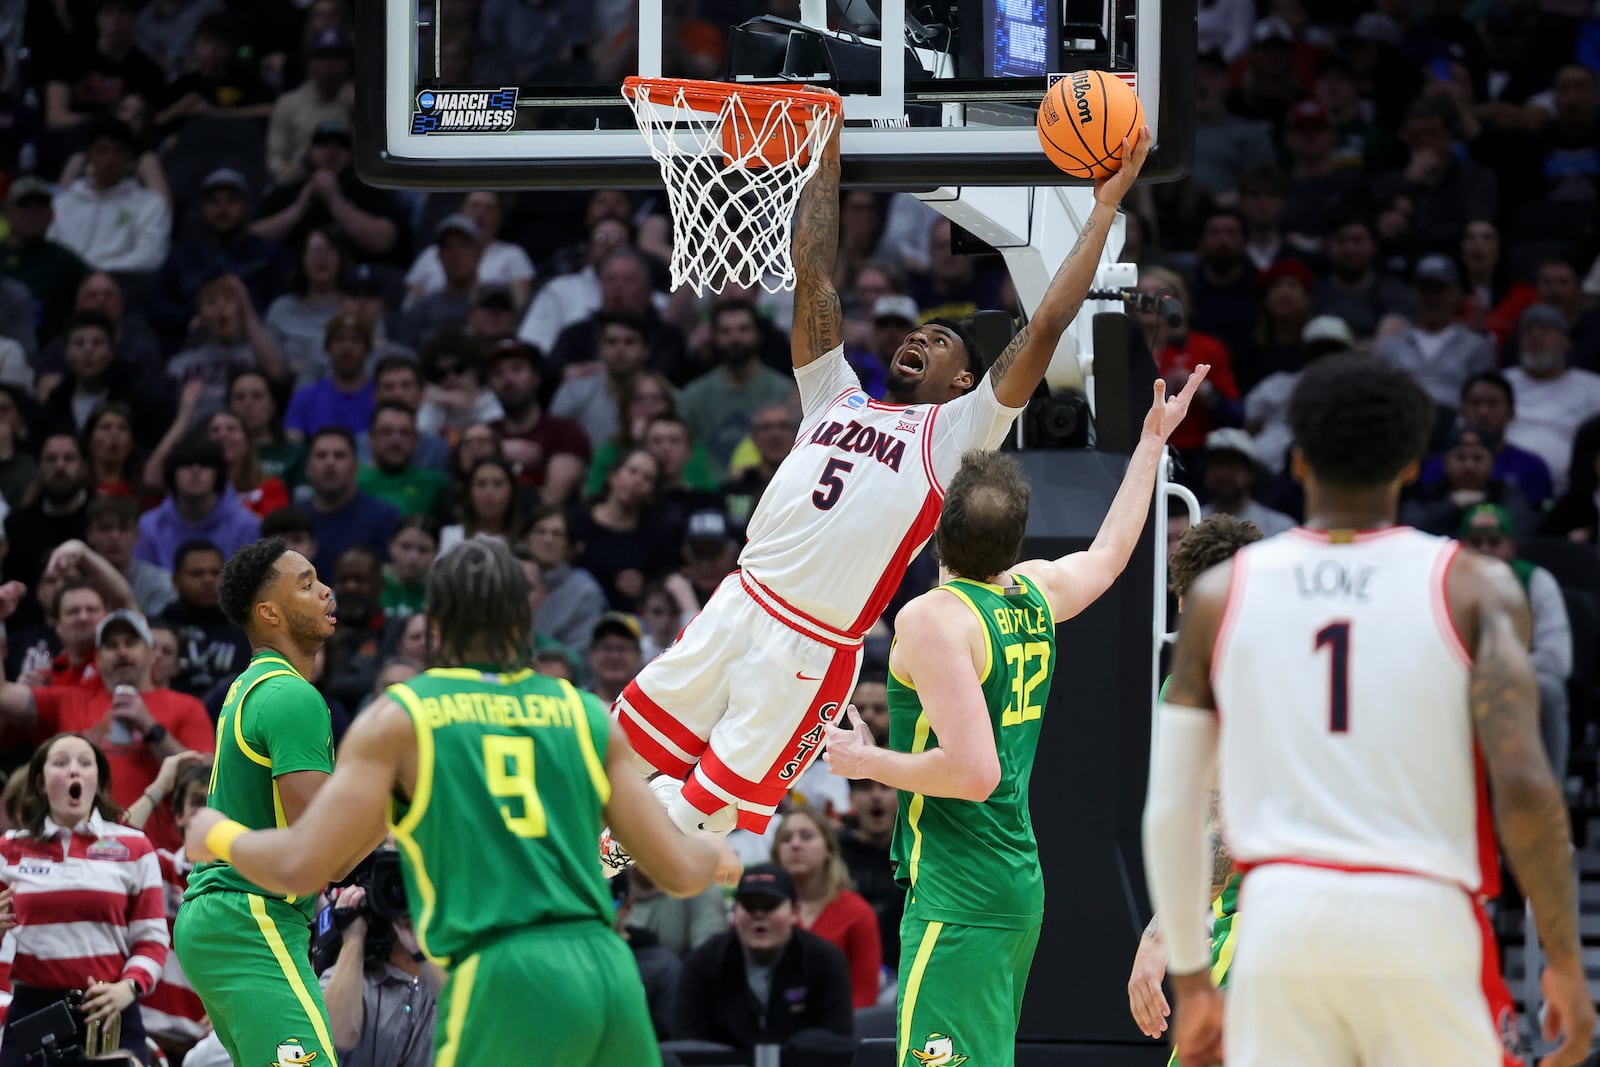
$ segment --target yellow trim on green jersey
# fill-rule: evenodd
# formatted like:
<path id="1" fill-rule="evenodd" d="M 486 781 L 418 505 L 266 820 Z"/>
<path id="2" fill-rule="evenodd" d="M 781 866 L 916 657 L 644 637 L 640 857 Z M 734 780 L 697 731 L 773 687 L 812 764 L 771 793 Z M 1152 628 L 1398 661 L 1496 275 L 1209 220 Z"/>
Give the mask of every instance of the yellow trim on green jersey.
<path id="1" fill-rule="evenodd" d="M 453 973 L 445 1022 L 443 1046 L 438 1050 L 434 1067 L 454 1067 L 458 1056 L 464 1026 L 468 1014 L 480 956 L 474 955 L 464 960 L 460 967 Z"/>
<path id="2" fill-rule="evenodd" d="M 298 678 L 302 677 L 292 667 L 286 665 L 287 669 L 270 671 L 256 678 L 240 697 L 235 709 L 233 725 L 234 740 L 239 750 L 253 762 L 261 766 L 271 768 L 272 764 L 270 757 L 262 755 L 253 750 L 245 740 L 242 727 L 243 712 L 247 698 L 260 683 L 272 678 L 288 675 Z M 281 805 L 278 805 L 279 815 L 279 826 L 287 825 L 282 819 Z"/>
<path id="3" fill-rule="evenodd" d="M 274 920 L 267 912 L 266 899 L 258 894 L 246 894 L 250 911 L 284 977 L 311 1024 L 315 1035 L 328 1056 L 330 1067 L 337 1067 L 334 1043 L 323 1020 L 324 1014 L 310 993 L 285 944 Z"/>
<path id="4" fill-rule="evenodd" d="M 916 1005 L 924 973 L 944 924 L 936 921 L 928 923 L 918 947 L 908 978 L 901 1014 L 896 1056 L 897 1067 L 903 1064 L 909 1046 Z"/>
<path id="5" fill-rule="evenodd" d="M 414 868 L 422 906 L 414 929 L 420 950 L 443 966 L 449 966 L 448 958 L 434 956 L 428 946 L 429 929 L 436 907 L 436 894 L 425 864 L 425 857 L 414 837 L 414 831 L 425 813 L 432 792 L 435 756 L 433 736 L 414 692 L 402 682 L 389 688 L 388 694 L 398 702 L 412 719 L 417 747 L 416 781 L 410 806 L 404 817 L 397 823 L 390 822 L 397 843 L 406 853 Z M 471 672 L 474 678 L 481 677 L 481 672 Z"/>
<path id="6" fill-rule="evenodd" d="M 603 761 L 597 751 L 587 715 L 587 709 L 577 689 L 564 679 L 558 679 L 567 702 L 571 705 L 575 731 L 586 767 L 602 807 L 608 804 L 611 796 L 611 786 Z"/>
<path id="7" fill-rule="evenodd" d="M 986 682 L 993 668 L 994 658 L 992 643 L 982 612 L 966 592 L 959 588 L 955 583 L 969 581 L 966 579 L 953 579 L 951 583 L 946 584 L 943 588 L 960 599 L 970 609 L 978 623 L 984 644 L 984 664 L 978 679 L 980 686 Z M 1000 587 L 986 585 L 986 583 L 972 582 L 971 584 L 994 589 L 998 592 Z"/>
<path id="8" fill-rule="evenodd" d="M 919 793 L 913 793 L 908 808 L 908 822 L 913 834 L 913 846 L 910 854 L 909 877 L 914 890 L 919 869 L 923 840 L 919 823 L 926 797 Z M 932 731 L 925 712 L 918 713 L 911 753 L 916 754 L 923 752 L 926 748 Z"/>
<path id="9" fill-rule="evenodd" d="M 892 662 L 892 654 L 897 639 L 891 638 L 889 662 L 887 669 L 888 675 L 901 685 L 910 690 L 915 691 L 915 687 L 914 683 L 900 676 L 894 669 Z"/>

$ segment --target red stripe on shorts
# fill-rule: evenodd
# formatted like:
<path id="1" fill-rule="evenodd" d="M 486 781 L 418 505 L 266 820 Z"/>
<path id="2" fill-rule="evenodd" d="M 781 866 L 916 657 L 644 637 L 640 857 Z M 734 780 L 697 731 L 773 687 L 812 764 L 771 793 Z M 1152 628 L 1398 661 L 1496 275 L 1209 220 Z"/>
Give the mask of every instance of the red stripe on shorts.
<path id="1" fill-rule="evenodd" d="M 1472 905 L 1482 938 L 1482 959 L 1481 986 L 1489 1010 L 1491 1025 L 1502 1046 L 1502 1067 L 1525 1067 L 1523 1059 L 1512 1052 L 1511 1045 L 1517 1038 L 1517 1019 L 1514 1001 L 1501 973 L 1497 941 L 1481 901 L 1475 900 Z"/>
<path id="2" fill-rule="evenodd" d="M 658 769 L 680 778 L 686 776 L 693 762 L 706 748 L 706 741 L 696 736 L 644 692 L 635 679 L 626 686 L 615 705 L 620 722 L 638 754 L 657 765 Z M 667 751 L 641 725 L 650 727 L 687 755 L 687 760 Z M 666 758 L 668 764 L 662 764 L 647 749 L 657 750 Z"/>

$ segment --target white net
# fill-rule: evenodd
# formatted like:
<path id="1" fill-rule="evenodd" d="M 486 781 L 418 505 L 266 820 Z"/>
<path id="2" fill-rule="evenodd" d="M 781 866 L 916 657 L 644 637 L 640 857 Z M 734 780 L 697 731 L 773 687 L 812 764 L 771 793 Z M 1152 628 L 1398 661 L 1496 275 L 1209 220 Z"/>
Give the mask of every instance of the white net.
<path id="1" fill-rule="evenodd" d="M 672 286 L 690 285 L 698 296 L 721 292 L 730 285 L 776 292 L 794 289 L 795 275 L 791 255 L 791 223 L 801 190 L 818 169 L 823 150 L 840 116 L 837 99 L 787 93 L 770 87 L 748 88 L 712 83 L 629 79 L 623 90 L 662 173 L 673 221 Z"/>

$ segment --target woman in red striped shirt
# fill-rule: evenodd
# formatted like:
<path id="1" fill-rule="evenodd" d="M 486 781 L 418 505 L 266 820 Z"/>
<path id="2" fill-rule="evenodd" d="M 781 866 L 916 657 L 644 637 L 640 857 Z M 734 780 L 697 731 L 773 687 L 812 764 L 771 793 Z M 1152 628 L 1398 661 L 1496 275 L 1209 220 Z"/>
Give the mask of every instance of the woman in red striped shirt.
<path id="1" fill-rule="evenodd" d="M 0 881 L 14 889 L 16 958 L 12 970 L 13 996 L 6 1027 L 75 993 L 81 993 L 84 1024 L 121 1015 L 121 1047 L 148 1063 L 145 1032 L 136 1001 L 156 985 L 169 949 L 161 875 L 155 849 L 140 831 L 115 822 L 121 811 L 109 798 L 110 776 L 106 757 L 83 735 L 63 732 L 41 745 L 29 764 L 22 802 L 22 829 L 9 831 L 0 843 Z M 0 1067 L 25 1067 L 27 1051 L 8 1039 L 0 1043 Z"/>

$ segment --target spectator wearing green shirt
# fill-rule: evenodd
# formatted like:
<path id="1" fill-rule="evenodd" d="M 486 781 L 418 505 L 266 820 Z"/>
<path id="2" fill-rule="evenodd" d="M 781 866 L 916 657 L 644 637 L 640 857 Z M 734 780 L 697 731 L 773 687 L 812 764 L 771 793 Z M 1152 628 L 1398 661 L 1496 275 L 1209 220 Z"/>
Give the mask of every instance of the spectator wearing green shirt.
<path id="1" fill-rule="evenodd" d="M 742 300 L 727 300 L 715 305 L 710 318 L 715 369 L 690 383 L 683 392 L 680 410 L 694 437 L 704 443 L 719 471 L 719 477 L 725 477 L 735 449 L 749 435 L 755 411 L 768 404 L 788 402 L 795 391 L 793 379 L 764 365 L 758 358 L 761 344 L 760 322 L 754 306 Z"/>
<path id="2" fill-rule="evenodd" d="M 426 578 L 438 554 L 440 530 L 439 522 L 430 515 L 409 515 L 402 518 L 389 542 L 389 563 L 384 569 L 381 603 L 386 621 L 400 620 L 423 610 Z"/>
<path id="3" fill-rule="evenodd" d="M 356 482 L 359 490 L 389 502 L 404 516 L 434 513 L 450 489 L 450 479 L 442 471 L 418 468 L 414 463 L 419 437 L 414 410 L 399 402 L 385 401 L 376 405 L 370 423 L 368 435 L 372 453 L 372 463 L 361 468 Z"/>

